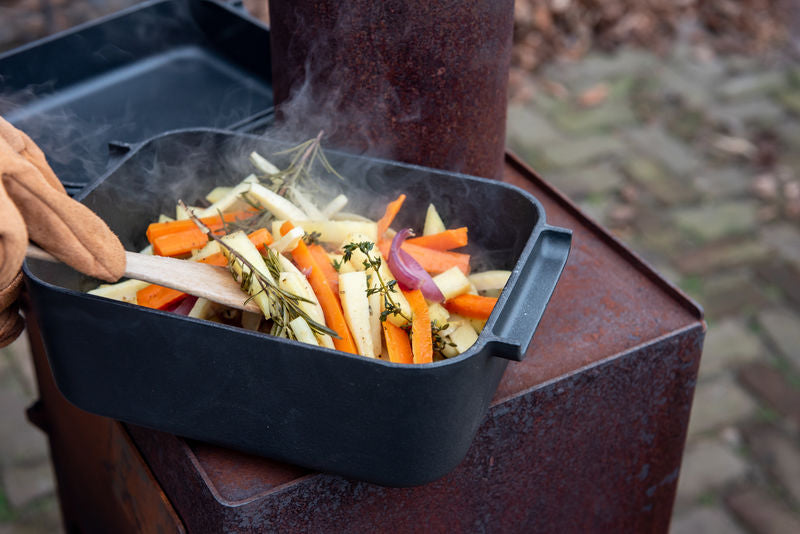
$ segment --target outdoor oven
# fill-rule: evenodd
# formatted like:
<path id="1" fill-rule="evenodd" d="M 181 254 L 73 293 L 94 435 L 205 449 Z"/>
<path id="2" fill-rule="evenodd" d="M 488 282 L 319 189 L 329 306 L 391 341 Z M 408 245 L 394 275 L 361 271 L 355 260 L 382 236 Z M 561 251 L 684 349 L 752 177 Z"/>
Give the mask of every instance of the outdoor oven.
<path id="1" fill-rule="evenodd" d="M 97 529 L 133 531 L 144 520 L 168 530 L 368 530 L 383 526 L 401 530 L 592 531 L 668 531 L 705 327 L 698 307 L 512 155 L 504 153 L 505 91 L 513 12 L 511 1 L 428 4 L 424 2 L 271 2 L 273 62 L 266 61 L 269 30 L 237 9 L 214 0 L 158 0 L 0 56 L 5 91 L 27 91 L 6 114 L 18 126 L 28 131 L 53 160 L 55 170 L 75 193 L 102 174 L 135 144 L 168 130 L 195 126 L 263 132 L 272 122 L 273 93 L 279 124 L 294 120 L 297 103 L 320 102 L 350 118 L 330 133 L 337 147 L 499 179 L 532 193 L 544 208 L 549 223 L 573 230 L 572 253 L 524 362 L 509 364 L 465 458 L 453 471 L 433 483 L 409 489 L 393 489 L 308 471 L 133 425 L 117 423 L 76 410 L 55 389 L 35 322 L 30 328 L 43 400 L 30 414 L 49 433 L 66 523 Z M 63 152 L 54 128 L 38 128 L 51 117 L 69 118 L 62 123 L 89 140 L 76 151 Z M 126 496 L 126 491 L 165 496 L 145 501 L 165 513 L 150 513 Z M 81 440 L 99 440 L 115 444 L 112 448 L 80 447 Z M 93 472 L 98 488 L 85 488 L 85 472 Z M 313 37 L 328 39 L 320 49 Z M 330 125 L 309 122 L 307 129 Z"/>

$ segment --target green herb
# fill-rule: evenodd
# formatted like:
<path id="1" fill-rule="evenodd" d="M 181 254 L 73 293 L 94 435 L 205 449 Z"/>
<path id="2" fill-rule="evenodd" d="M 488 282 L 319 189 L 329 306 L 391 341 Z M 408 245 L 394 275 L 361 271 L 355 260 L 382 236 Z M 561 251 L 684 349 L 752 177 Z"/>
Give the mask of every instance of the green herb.
<path id="1" fill-rule="evenodd" d="M 454 343 L 447 341 L 442 337 L 441 332 L 448 329 L 450 325 L 447 323 L 439 325 L 437 320 L 431 321 L 432 343 L 433 352 L 440 354 L 444 357 L 443 350 L 448 346 L 456 347 Z"/>
<path id="2" fill-rule="evenodd" d="M 298 306 L 302 302 L 312 302 L 307 299 L 289 292 L 281 288 L 265 276 L 240 254 L 214 234 L 180 199 L 178 204 L 184 208 L 195 225 L 230 253 L 231 256 L 250 269 L 246 274 L 243 269 L 241 284 L 242 289 L 248 292 L 253 283 L 257 283 L 260 288 L 259 293 L 264 292 L 270 301 L 271 315 L 274 324 L 271 333 L 277 336 L 294 338 L 294 334 L 288 326 L 289 322 L 298 317 L 304 318 L 313 332 L 320 334 L 326 334 L 339 338 L 338 334 L 330 328 L 315 321 L 304 311 Z M 280 259 L 275 251 L 269 249 L 265 259 L 268 269 L 275 279 L 280 275 Z M 251 295 L 246 302 L 252 299 L 256 295 Z"/>
<path id="3" fill-rule="evenodd" d="M 301 185 L 305 190 L 314 190 L 316 182 L 313 178 L 313 171 L 316 164 L 321 164 L 324 170 L 340 179 L 344 179 L 332 166 L 321 148 L 320 142 L 324 132 L 320 131 L 316 137 L 287 150 L 276 152 L 275 155 L 291 155 L 292 159 L 288 167 L 274 174 L 260 176 L 271 181 L 271 189 L 277 193 L 283 196 L 290 187 Z"/>
<path id="4" fill-rule="evenodd" d="M 375 243 L 366 241 L 357 243 L 349 243 L 343 247 L 344 252 L 343 261 L 350 261 L 355 250 L 359 250 L 368 258 L 363 261 L 364 268 L 370 270 L 375 274 L 378 284 L 374 287 L 368 287 L 367 292 L 367 296 L 378 293 L 383 297 L 383 310 L 380 315 L 380 321 L 383 322 L 391 315 L 396 315 L 401 317 L 408 322 L 411 323 L 411 318 L 404 314 L 401 309 L 392 298 L 391 293 L 397 293 L 397 280 L 384 281 L 380 274 L 380 269 L 382 262 L 380 255 L 370 255 Z"/>
<path id="5" fill-rule="evenodd" d="M 310 232 L 312 233 L 306 233 L 303 237 L 303 241 L 307 244 L 305 245 L 310 245 L 319 244 L 322 233 L 315 231 Z"/>

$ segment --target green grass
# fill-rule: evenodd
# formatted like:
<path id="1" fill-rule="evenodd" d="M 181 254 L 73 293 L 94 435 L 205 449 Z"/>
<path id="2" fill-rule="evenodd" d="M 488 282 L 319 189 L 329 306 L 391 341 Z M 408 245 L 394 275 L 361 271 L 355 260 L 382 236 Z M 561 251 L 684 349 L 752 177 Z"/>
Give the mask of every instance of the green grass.
<path id="1" fill-rule="evenodd" d="M 14 512 L 7 500 L 5 494 L 0 487 L 0 522 L 8 522 L 14 520 L 15 516 Z"/>

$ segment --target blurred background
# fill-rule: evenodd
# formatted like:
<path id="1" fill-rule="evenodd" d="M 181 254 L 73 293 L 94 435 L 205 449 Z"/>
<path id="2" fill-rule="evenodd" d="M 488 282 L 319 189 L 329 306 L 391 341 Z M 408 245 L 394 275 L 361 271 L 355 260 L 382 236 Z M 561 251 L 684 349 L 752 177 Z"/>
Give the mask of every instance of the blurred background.
<path id="1" fill-rule="evenodd" d="M 515 0 L 516 22 L 509 96 L 507 146 L 705 308 L 708 328 L 671 531 L 675 533 L 800 533 L 800 61 L 800 4 L 787 0 Z M 61 527 L 45 436 L 25 420 L 24 410 L 36 397 L 35 379 L 24 337 L 0 354 L 0 533 L 58 531 Z M 137 3 L 133 0 L 0 0 L 0 52 Z M 267 0 L 243 2 L 250 13 L 267 20 Z"/>

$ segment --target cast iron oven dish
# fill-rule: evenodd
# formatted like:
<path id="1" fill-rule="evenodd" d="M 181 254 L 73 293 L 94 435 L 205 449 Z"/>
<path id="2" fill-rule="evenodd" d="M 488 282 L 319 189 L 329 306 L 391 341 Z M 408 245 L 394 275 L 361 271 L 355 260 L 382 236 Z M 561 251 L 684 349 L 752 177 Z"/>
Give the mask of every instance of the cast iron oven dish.
<path id="1" fill-rule="evenodd" d="M 509 359 L 521 360 L 567 259 L 571 232 L 546 225 L 543 209 L 536 199 L 517 188 L 493 181 L 380 160 L 328 152 L 332 165 L 348 178 L 339 185 L 355 205 L 349 210 L 378 220 L 387 201 L 404 192 L 408 197 L 393 226 L 397 228 L 412 227 L 433 201 L 450 227 L 469 226 L 470 242 L 465 251 L 481 257 L 485 265 L 512 271 L 508 282 L 476 343 L 461 355 L 442 361 L 412 366 L 373 359 L 90 295 L 83 292 L 99 284 L 64 266 L 31 260 L 24 266 L 30 293 L 56 382 L 67 399 L 87 411 L 195 439 L 218 444 L 319 470 L 389 486 L 413 486 L 433 481 L 453 469 L 465 456 Z M 89 186 L 79 198 L 109 224 L 129 251 L 145 248 L 145 226 L 173 207 L 175 198 L 197 198 L 198 192 L 241 182 L 249 153 L 273 154 L 286 146 L 267 139 L 215 130 L 189 130 L 164 134 L 133 148 L 111 171 Z M 191 180 L 176 178 L 189 169 Z"/>

